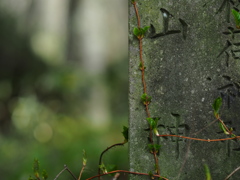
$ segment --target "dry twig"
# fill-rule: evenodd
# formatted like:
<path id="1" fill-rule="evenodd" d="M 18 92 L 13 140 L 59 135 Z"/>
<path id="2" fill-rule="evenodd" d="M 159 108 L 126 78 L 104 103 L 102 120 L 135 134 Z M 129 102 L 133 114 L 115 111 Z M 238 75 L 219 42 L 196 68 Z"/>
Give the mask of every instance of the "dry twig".
<path id="1" fill-rule="evenodd" d="M 227 176 L 224 180 L 228 180 L 231 176 L 239 170 L 240 170 L 240 167 L 237 168 Z"/>

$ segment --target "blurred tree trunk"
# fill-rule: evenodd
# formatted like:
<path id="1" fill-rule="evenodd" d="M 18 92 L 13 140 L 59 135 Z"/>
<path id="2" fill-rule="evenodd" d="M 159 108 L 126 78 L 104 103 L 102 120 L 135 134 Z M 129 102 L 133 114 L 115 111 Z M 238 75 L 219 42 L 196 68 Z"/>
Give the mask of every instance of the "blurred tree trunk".
<path id="1" fill-rule="evenodd" d="M 69 0 L 69 4 L 67 21 L 67 36 L 66 59 L 68 61 L 77 61 L 79 60 L 79 56 L 78 51 L 79 53 L 78 46 L 78 42 L 76 30 L 76 21 L 75 19 L 79 4 L 81 3 L 81 0 Z"/>
<path id="2" fill-rule="evenodd" d="M 31 0 L 30 6 L 29 7 L 26 13 L 25 18 L 25 25 L 26 23 L 25 29 L 25 33 L 28 34 L 29 37 L 32 33 L 34 29 L 34 23 L 35 25 L 36 21 L 34 21 L 34 18 L 36 13 L 37 7 L 36 9 L 37 3 L 37 2 L 33 0 Z"/>

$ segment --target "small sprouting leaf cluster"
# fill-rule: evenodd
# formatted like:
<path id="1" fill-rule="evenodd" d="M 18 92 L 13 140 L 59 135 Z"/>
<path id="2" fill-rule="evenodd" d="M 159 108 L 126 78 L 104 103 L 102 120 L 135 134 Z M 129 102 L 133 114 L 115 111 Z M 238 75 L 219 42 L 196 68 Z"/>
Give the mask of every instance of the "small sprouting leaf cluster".
<path id="1" fill-rule="evenodd" d="M 162 145 L 156 144 L 148 144 L 148 147 L 150 151 L 150 153 L 155 153 L 153 152 L 158 153 L 161 146 Z"/>
<path id="2" fill-rule="evenodd" d="M 149 171 L 148 173 L 150 177 L 153 177 L 153 175 L 152 171 Z"/>
<path id="3" fill-rule="evenodd" d="M 141 100 L 144 105 L 149 105 L 151 101 L 152 97 L 148 95 L 145 93 L 141 96 Z"/>
<path id="4" fill-rule="evenodd" d="M 107 169 L 103 163 L 100 165 L 99 166 L 99 167 L 103 173 L 104 174 L 108 173 Z"/>
<path id="5" fill-rule="evenodd" d="M 83 150 L 83 166 L 86 166 L 87 162 L 87 157 L 86 152 L 87 151 Z"/>
<path id="6" fill-rule="evenodd" d="M 158 137 L 159 134 L 157 128 L 157 126 L 158 118 L 147 118 L 148 124 L 149 122 L 150 129 L 152 129 L 156 136 L 157 135 Z"/>
<path id="7" fill-rule="evenodd" d="M 34 176 L 36 177 L 31 177 L 30 175 L 29 180 L 41 180 L 39 170 L 40 172 L 39 163 L 38 159 L 34 159 L 33 168 Z M 46 171 L 44 169 L 41 174 L 42 174 L 42 179 L 45 180 L 48 178 L 48 175 Z"/>
<path id="8" fill-rule="evenodd" d="M 142 71 L 146 69 L 147 68 L 143 66 L 142 62 L 140 62 L 139 67 L 140 70 Z"/>
<path id="9" fill-rule="evenodd" d="M 99 167 L 103 173 L 103 174 L 107 174 L 109 172 L 117 170 L 117 166 L 115 165 L 109 165 L 105 166 L 103 162 L 100 166 L 99 164 Z M 113 176 L 113 174 L 110 174 L 110 176 Z"/>
<path id="10" fill-rule="evenodd" d="M 236 26 L 239 30 L 240 28 L 240 13 L 234 9 L 231 10 L 235 20 Z"/>
<path id="11" fill-rule="evenodd" d="M 152 171 L 149 171 L 148 175 L 149 175 L 151 179 L 155 179 L 154 175 Z"/>
<path id="12" fill-rule="evenodd" d="M 221 129 L 224 133 L 225 134 L 229 134 L 226 130 L 222 123 L 219 123 L 220 130 Z"/>
<path id="13" fill-rule="evenodd" d="M 219 125 L 220 129 L 225 133 L 223 134 L 230 135 L 231 135 L 232 139 L 233 138 L 237 136 L 231 132 L 233 132 L 233 128 L 232 127 L 228 129 L 230 130 L 227 131 L 225 126 L 221 123 L 219 121 Z"/>
<path id="14" fill-rule="evenodd" d="M 216 99 L 215 100 L 212 106 L 214 111 L 214 114 L 217 119 L 220 119 L 220 115 L 219 112 L 222 105 L 222 99 L 223 98 L 219 97 Z M 228 129 L 226 125 L 221 121 L 219 123 L 219 128 L 225 133 L 223 134 L 230 135 L 232 136 L 230 137 L 236 137 L 236 135 L 231 132 L 233 132 L 233 128 Z"/>
<path id="15" fill-rule="evenodd" d="M 124 137 L 124 143 L 127 143 L 128 141 L 128 127 L 124 126 L 123 127 L 123 132 L 122 133 Z"/>
<path id="16" fill-rule="evenodd" d="M 139 39 L 142 39 L 143 38 L 150 27 L 151 26 L 146 26 L 143 28 L 137 27 L 139 28 L 135 27 L 133 30 L 133 34 Z"/>

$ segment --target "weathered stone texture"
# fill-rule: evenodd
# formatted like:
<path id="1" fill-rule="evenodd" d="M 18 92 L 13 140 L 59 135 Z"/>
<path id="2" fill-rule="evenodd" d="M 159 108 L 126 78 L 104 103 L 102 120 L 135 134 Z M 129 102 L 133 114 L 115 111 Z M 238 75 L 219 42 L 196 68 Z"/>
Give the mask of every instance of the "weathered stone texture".
<path id="1" fill-rule="evenodd" d="M 220 112 L 222 119 L 229 125 L 234 128 L 236 134 L 240 134 L 240 58 L 240 31 L 235 28 L 233 18 L 230 13 L 230 9 L 237 6 L 237 1 L 219 0 L 204 1 L 200 0 L 170 0 L 166 1 L 154 0 L 140 0 L 138 4 L 142 27 L 152 25 L 143 41 L 143 55 L 146 68 L 145 75 L 148 94 L 153 98 L 150 107 L 151 117 L 160 117 L 159 124 L 159 134 L 177 134 L 208 139 L 228 138 L 221 131 L 216 123 L 204 129 L 196 135 L 193 134 L 215 120 L 212 109 L 212 102 L 221 95 L 223 99 L 223 106 Z M 222 142 L 201 142 L 168 137 L 155 140 L 162 146 L 159 156 L 159 163 L 161 170 L 161 174 L 171 180 L 205 179 L 203 164 L 209 165 L 213 180 L 224 179 L 230 172 L 240 165 L 240 143 L 234 140 Z M 154 170 L 154 162 L 153 157 L 148 151 L 148 131 L 143 131 L 148 127 L 145 110 L 140 101 L 143 90 L 141 80 L 141 72 L 138 68 L 139 62 L 139 54 L 138 41 L 132 33 L 133 28 L 138 26 L 133 6 L 129 3 L 129 46 L 130 52 L 129 73 L 130 133 L 130 147 L 129 154 L 131 171 L 147 173 Z M 148 177 L 131 176 L 131 179 L 148 179 Z M 240 171 L 231 178 L 236 179 L 240 177 Z"/>

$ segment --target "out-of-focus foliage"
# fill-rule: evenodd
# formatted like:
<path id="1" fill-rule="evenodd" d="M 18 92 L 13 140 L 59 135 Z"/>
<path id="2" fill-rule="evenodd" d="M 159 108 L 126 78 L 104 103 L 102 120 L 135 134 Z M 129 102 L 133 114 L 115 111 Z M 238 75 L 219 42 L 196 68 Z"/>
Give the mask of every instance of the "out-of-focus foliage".
<path id="1" fill-rule="evenodd" d="M 0 127 L 0 169 L 1 179 L 16 180 L 27 180 L 32 173 L 32 162 L 36 157 L 40 162 L 41 168 L 45 169 L 48 173 L 48 179 L 53 179 L 63 168 L 65 163 L 77 176 L 82 165 L 82 151 L 84 148 L 88 156 L 88 163 L 81 179 L 85 179 L 97 173 L 99 156 L 102 150 L 115 143 L 122 142 L 121 127 L 127 124 L 128 110 L 127 96 L 128 90 L 127 84 L 128 74 L 127 55 L 125 54 L 115 59 L 109 59 L 104 71 L 96 76 L 91 74 L 88 70 L 83 67 L 81 63 L 84 60 L 76 61 L 70 61 L 64 60 L 59 63 L 49 63 L 50 61 L 55 62 L 57 59 L 50 59 L 57 56 L 40 56 L 36 51 L 33 45 L 34 37 L 31 32 L 27 32 L 21 33 L 18 28 L 19 20 L 10 13 L 2 11 L 0 17 Z M 119 169 L 127 169 L 127 147 L 115 149 L 107 153 L 104 159 L 104 164 L 117 164 Z M 102 121 L 99 122 L 97 117 L 106 117 L 101 115 L 101 110 L 96 112 L 92 105 L 96 105 L 101 108 L 107 104 L 107 113 L 110 120 Z M 63 172 L 63 176 L 58 180 L 65 179 L 72 179 L 69 174 Z M 99 91 L 104 92 L 105 96 L 95 93 Z M 65 50 L 69 48 L 70 44 L 66 43 Z M 95 119 L 90 115 L 96 113 Z"/>

